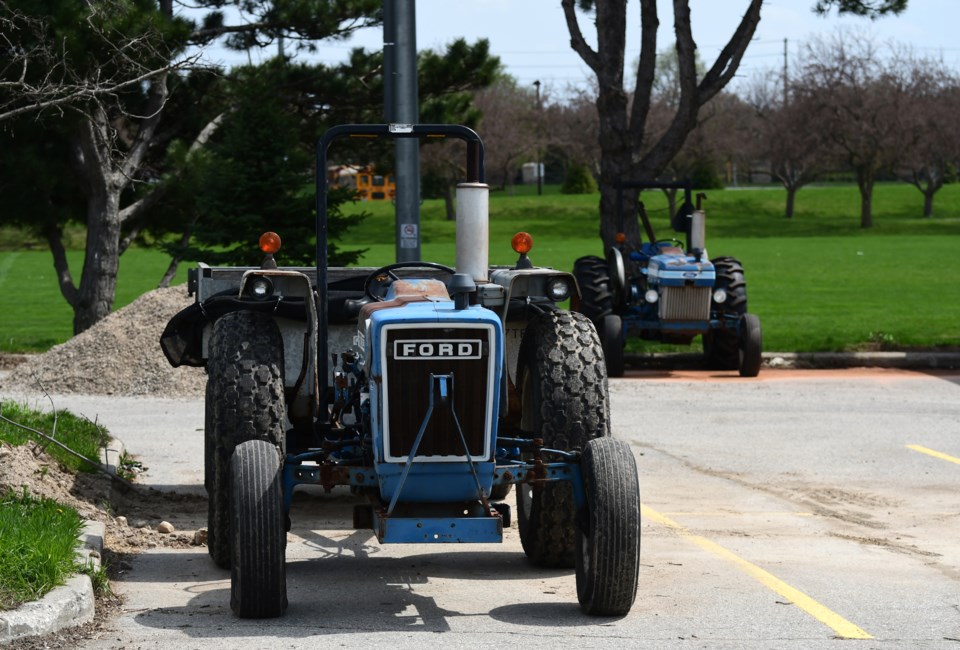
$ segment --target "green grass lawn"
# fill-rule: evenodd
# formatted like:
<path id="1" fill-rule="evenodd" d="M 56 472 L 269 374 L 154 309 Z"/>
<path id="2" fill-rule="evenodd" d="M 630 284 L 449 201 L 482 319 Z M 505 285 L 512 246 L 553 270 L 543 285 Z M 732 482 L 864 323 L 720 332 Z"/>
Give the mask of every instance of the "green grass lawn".
<path id="1" fill-rule="evenodd" d="M 859 228 L 859 195 L 854 185 L 807 187 L 798 194 L 795 218 L 783 218 L 785 192 L 777 188 L 712 190 L 706 196 L 708 254 L 739 256 L 746 270 L 750 308 L 763 322 L 764 348 L 773 351 L 827 351 L 859 348 L 879 341 L 890 347 L 960 346 L 960 271 L 953 261 L 960 238 L 960 185 L 949 185 L 936 195 L 934 218 L 921 218 L 922 195 L 906 184 L 881 184 L 874 193 L 874 228 L 866 232 Z M 511 265 L 517 257 L 510 248 L 510 239 L 517 230 L 529 231 L 536 241 L 531 256 L 535 264 L 569 270 L 577 256 L 603 253 L 598 234 L 597 195 L 565 196 L 549 185 L 541 197 L 529 186 L 490 194 L 490 262 Z M 42 250 L 0 252 L 0 309 L 4 315 L 0 336 L 0 350 L 42 350 L 70 336 L 72 314 L 56 287 L 50 254 Z M 346 249 L 367 248 L 362 265 L 381 265 L 395 260 L 393 205 L 387 203 L 363 203 L 355 207 L 372 215 L 341 244 Z M 116 308 L 124 305 L 155 286 L 168 263 L 164 255 L 154 250 L 131 249 L 122 257 Z M 421 207 L 422 259 L 454 264 L 455 223 L 445 220 L 442 200 L 426 200 Z M 665 198 L 659 193 L 646 193 L 643 199 L 659 236 L 669 236 Z M 71 252 L 71 265 L 78 276 L 83 253 Z M 182 267 L 177 281 L 184 281 L 186 265 Z"/>

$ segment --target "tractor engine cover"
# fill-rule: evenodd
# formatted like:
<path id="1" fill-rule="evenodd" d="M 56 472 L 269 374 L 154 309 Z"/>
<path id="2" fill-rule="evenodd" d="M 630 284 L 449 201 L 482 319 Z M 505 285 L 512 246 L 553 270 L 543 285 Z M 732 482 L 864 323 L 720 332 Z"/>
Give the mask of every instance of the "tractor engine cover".
<path id="1" fill-rule="evenodd" d="M 400 488 L 400 502 L 452 502 L 479 499 L 477 483 L 469 464 L 473 463 L 485 494 L 490 492 L 495 464 L 495 447 L 503 356 L 503 329 L 497 314 L 478 305 L 456 310 L 453 300 L 431 300 L 386 307 L 389 303 L 376 303 L 380 308 L 361 315 L 360 326 L 369 362 L 372 438 L 382 500 L 389 501 Z M 401 477 L 411 455 L 413 459 L 407 478 Z"/>

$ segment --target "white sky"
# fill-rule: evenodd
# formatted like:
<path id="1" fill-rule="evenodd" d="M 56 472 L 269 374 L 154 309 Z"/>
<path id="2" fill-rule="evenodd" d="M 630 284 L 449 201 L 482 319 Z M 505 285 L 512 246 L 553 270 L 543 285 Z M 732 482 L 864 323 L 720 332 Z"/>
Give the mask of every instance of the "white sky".
<path id="1" fill-rule="evenodd" d="M 569 37 L 559 0 L 416 0 L 418 49 L 440 49 L 459 36 L 471 42 L 479 38 L 489 38 L 493 55 L 499 56 L 506 69 L 523 86 L 539 80 L 555 95 L 562 95 L 568 86 L 585 86 L 590 75 L 587 67 L 569 47 Z M 960 0 L 910 0 L 908 10 L 899 16 L 877 19 L 818 17 L 812 10 L 815 0 L 768 0 L 762 9 L 760 24 L 737 75 L 742 78 L 764 70 L 783 68 L 784 38 L 788 39 L 788 60 L 794 63 L 802 45 L 816 35 L 829 35 L 840 26 L 858 26 L 881 43 L 892 41 L 912 47 L 917 54 L 941 59 L 960 71 Z M 709 67 L 737 25 L 748 0 L 691 0 L 693 34 L 704 63 Z M 346 42 L 324 43 L 313 59 L 331 63 L 343 60 L 352 47 L 382 48 L 382 29 L 367 29 Z M 628 63 L 639 55 L 639 4 L 634 1 L 628 5 Z M 658 49 L 663 50 L 672 44 L 672 2 L 660 0 Z M 228 65 L 247 61 L 245 55 L 217 50 L 210 51 L 210 59 Z M 581 16 L 581 28 L 589 41 L 596 38 L 592 20 Z"/>

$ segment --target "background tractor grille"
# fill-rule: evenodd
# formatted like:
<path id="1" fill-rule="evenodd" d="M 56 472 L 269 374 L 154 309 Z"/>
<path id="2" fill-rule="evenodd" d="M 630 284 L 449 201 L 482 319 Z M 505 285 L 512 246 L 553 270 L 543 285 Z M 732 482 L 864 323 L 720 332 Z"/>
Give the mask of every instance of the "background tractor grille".
<path id="1" fill-rule="evenodd" d="M 486 418 L 488 410 L 488 384 L 491 360 L 491 353 L 488 336 L 491 329 L 445 327 L 430 329 L 419 327 L 415 329 L 400 329 L 388 331 L 386 339 L 387 358 L 386 362 L 388 427 L 384 437 L 388 455 L 394 457 L 408 457 L 429 406 L 431 374 L 452 374 L 454 378 L 454 407 L 472 457 L 486 457 L 490 455 L 485 448 Z M 435 403 L 434 412 L 417 453 L 418 458 L 434 456 L 464 456 L 463 445 L 459 438 L 449 409 Z M 405 340 L 458 341 L 479 341 L 480 359 L 412 359 L 395 357 L 396 342 Z"/>
<path id="2" fill-rule="evenodd" d="M 663 287 L 660 299 L 659 316 L 662 321 L 697 321 L 709 319 L 710 299 L 710 287 Z"/>

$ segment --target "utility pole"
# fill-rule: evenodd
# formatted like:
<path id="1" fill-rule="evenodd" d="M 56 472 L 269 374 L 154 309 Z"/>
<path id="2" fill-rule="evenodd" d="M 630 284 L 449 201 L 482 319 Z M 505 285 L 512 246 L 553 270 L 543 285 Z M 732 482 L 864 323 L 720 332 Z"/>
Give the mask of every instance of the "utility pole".
<path id="1" fill-rule="evenodd" d="M 418 97 L 415 0 L 384 0 L 383 5 L 384 29 L 384 98 L 386 122 L 392 124 L 415 124 L 419 122 Z M 395 140 L 396 228 L 396 258 L 398 262 L 419 260 L 421 256 L 420 245 L 420 217 L 419 206 L 420 190 L 419 141 L 414 138 L 399 138 Z"/>
<path id="2" fill-rule="evenodd" d="M 783 106 L 786 107 L 788 103 L 788 39 L 784 37 L 783 62 Z"/>
<path id="3" fill-rule="evenodd" d="M 536 161 L 536 168 L 535 172 L 537 179 L 537 195 L 542 195 L 541 153 L 540 143 L 541 115 L 540 90 L 541 82 L 537 80 L 533 82 L 536 89 L 536 104 L 537 116 L 536 135 L 537 143 L 536 148 L 537 152 Z"/>

